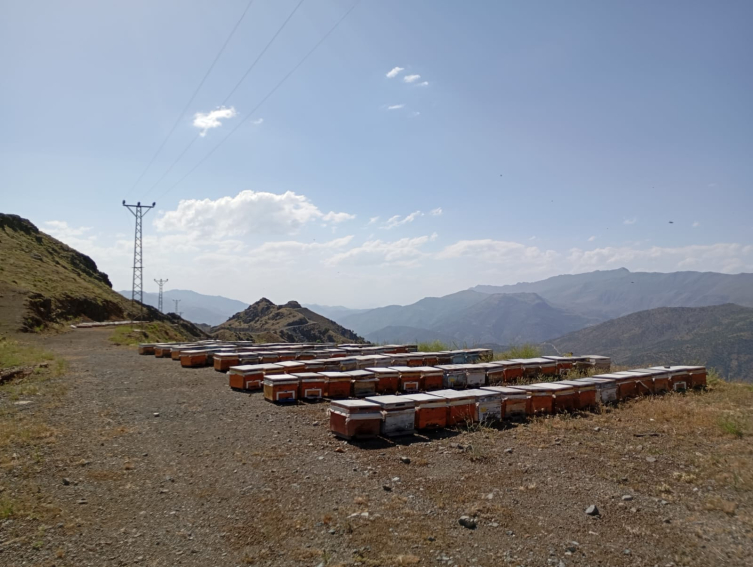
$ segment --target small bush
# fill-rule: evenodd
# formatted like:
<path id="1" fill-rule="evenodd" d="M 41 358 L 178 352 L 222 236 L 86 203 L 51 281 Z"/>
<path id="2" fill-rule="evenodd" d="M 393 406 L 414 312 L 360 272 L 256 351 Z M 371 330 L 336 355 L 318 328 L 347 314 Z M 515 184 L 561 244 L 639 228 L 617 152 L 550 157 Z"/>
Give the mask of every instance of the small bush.
<path id="1" fill-rule="evenodd" d="M 719 420 L 719 425 L 723 432 L 738 438 L 742 438 L 745 435 L 744 426 L 740 420 L 732 416 L 722 416 Z"/>
<path id="2" fill-rule="evenodd" d="M 436 340 L 429 342 L 421 342 L 417 343 L 417 350 L 420 352 L 437 352 L 451 350 L 451 347 L 444 343 L 438 340 Z"/>
<path id="3" fill-rule="evenodd" d="M 535 358 L 541 356 L 541 352 L 540 348 L 532 344 L 525 344 L 517 346 L 512 346 L 506 351 L 494 354 L 494 360 L 502 360 L 526 358 Z"/>

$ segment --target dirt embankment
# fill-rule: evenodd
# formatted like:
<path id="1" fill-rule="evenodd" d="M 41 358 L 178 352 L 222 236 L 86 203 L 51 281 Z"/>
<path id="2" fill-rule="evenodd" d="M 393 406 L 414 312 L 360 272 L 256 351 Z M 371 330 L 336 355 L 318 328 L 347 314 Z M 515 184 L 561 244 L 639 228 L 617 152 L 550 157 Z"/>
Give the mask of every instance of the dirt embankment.
<path id="1" fill-rule="evenodd" d="M 364 565 L 555 566 L 750 565 L 753 560 L 753 449 L 750 419 L 753 389 L 721 385 L 708 392 L 636 400 L 599 414 L 557 417 L 498 428 L 462 429 L 398 440 L 351 444 L 336 440 L 328 433 L 326 403 L 278 407 L 264 401 L 260 395 L 231 392 L 223 375 L 211 369 L 183 370 L 175 361 L 138 356 L 132 349 L 110 345 L 108 329 L 91 329 L 45 339 L 46 345 L 69 360 L 68 375 L 50 381 L 44 390 L 55 396 L 24 394 L 14 401 L 0 391 L 0 412 L 14 412 L 25 429 L 0 439 L 0 563 L 4 565 Z M 470 516 L 475 530 L 459 525 L 460 516 Z M 590 504 L 598 507 L 598 516 L 584 513 Z"/>

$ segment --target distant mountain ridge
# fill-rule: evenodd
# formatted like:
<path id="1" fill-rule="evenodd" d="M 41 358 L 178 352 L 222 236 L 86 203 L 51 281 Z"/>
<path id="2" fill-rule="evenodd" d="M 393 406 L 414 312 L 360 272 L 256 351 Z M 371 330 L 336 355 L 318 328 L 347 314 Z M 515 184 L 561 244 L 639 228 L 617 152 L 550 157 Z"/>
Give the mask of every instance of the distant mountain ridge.
<path id="1" fill-rule="evenodd" d="M 225 322 L 212 328 L 212 335 L 223 340 L 253 340 L 257 342 L 310 342 L 361 343 L 366 342 L 361 337 L 331 320 L 303 307 L 297 301 L 290 301 L 283 305 L 277 305 L 265 298 L 263 298 L 241 311 L 235 314 Z"/>
<path id="2" fill-rule="evenodd" d="M 173 290 L 163 291 L 163 308 L 165 312 L 175 312 L 174 300 L 180 300 L 178 310 L 183 313 L 183 318 L 198 324 L 206 324 L 212 326 L 219 325 L 236 313 L 248 307 L 248 303 L 220 296 L 202 294 L 189 290 Z M 154 307 L 158 307 L 158 293 L 144 292 L 144 303 Z M 131 295 L 131 291 L 119 291 L 120 294 L 129 299 Z"/>
<path id="3" fill-rule="evenodd" d="M 681 307 L 665 307 L 634 313 L 565 335 L 549 343 L 561 352 L 596 353 L 611 356 L 615 364 L 634 366 L 671 364 L 702 364 L 717 369 L 723 377 L 753 382 L 753 309 L 733 304 L 693 308 Z"/>

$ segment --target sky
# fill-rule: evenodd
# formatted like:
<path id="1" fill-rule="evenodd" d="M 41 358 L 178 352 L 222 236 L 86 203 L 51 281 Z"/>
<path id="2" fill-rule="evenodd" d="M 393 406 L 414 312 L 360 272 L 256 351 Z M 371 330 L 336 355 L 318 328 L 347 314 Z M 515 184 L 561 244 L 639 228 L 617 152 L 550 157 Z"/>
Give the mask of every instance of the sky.
<path id="1" fill-rule="evenodd" d="M 131 289 L 134 218 L 120 203 L 157 203 L 144 218 L 144 291 L 156 291 L 155 278 L 168 278 L 167 289 L 186 289 L 253 302 L 261 297 L 359 308 L 406 303 L 483 284 L 507 284 L 593 270 L 753 272 L 753 35 L 749 33 L 753 4 L 748 1 L 534 1 L 360 0 L 240 0 L 82 1 L 0 0 L 0 52 L 4 53 L 0 87 L 0 210 L 28 218 L 47 233 L 91 256 L 119 289 Z"/>

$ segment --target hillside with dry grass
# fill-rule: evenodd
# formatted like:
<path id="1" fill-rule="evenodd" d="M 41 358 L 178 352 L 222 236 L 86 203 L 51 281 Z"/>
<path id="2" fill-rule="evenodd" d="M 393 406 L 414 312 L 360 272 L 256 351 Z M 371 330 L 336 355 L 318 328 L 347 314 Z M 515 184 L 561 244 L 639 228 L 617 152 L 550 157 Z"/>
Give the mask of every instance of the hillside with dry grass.
<path id="1" fill-rule="evenodd" d="M 340 343 L 363 343 L 364 339 L 348 329 L 302 306 L 297 301 L 291 301 L 283 305 L 277 305 L 265 298 L 258 301 L 221 324 L 212 329 L 214 336 L 223 340 L 253 340 L 257 342 L 301 342 Z"/>

